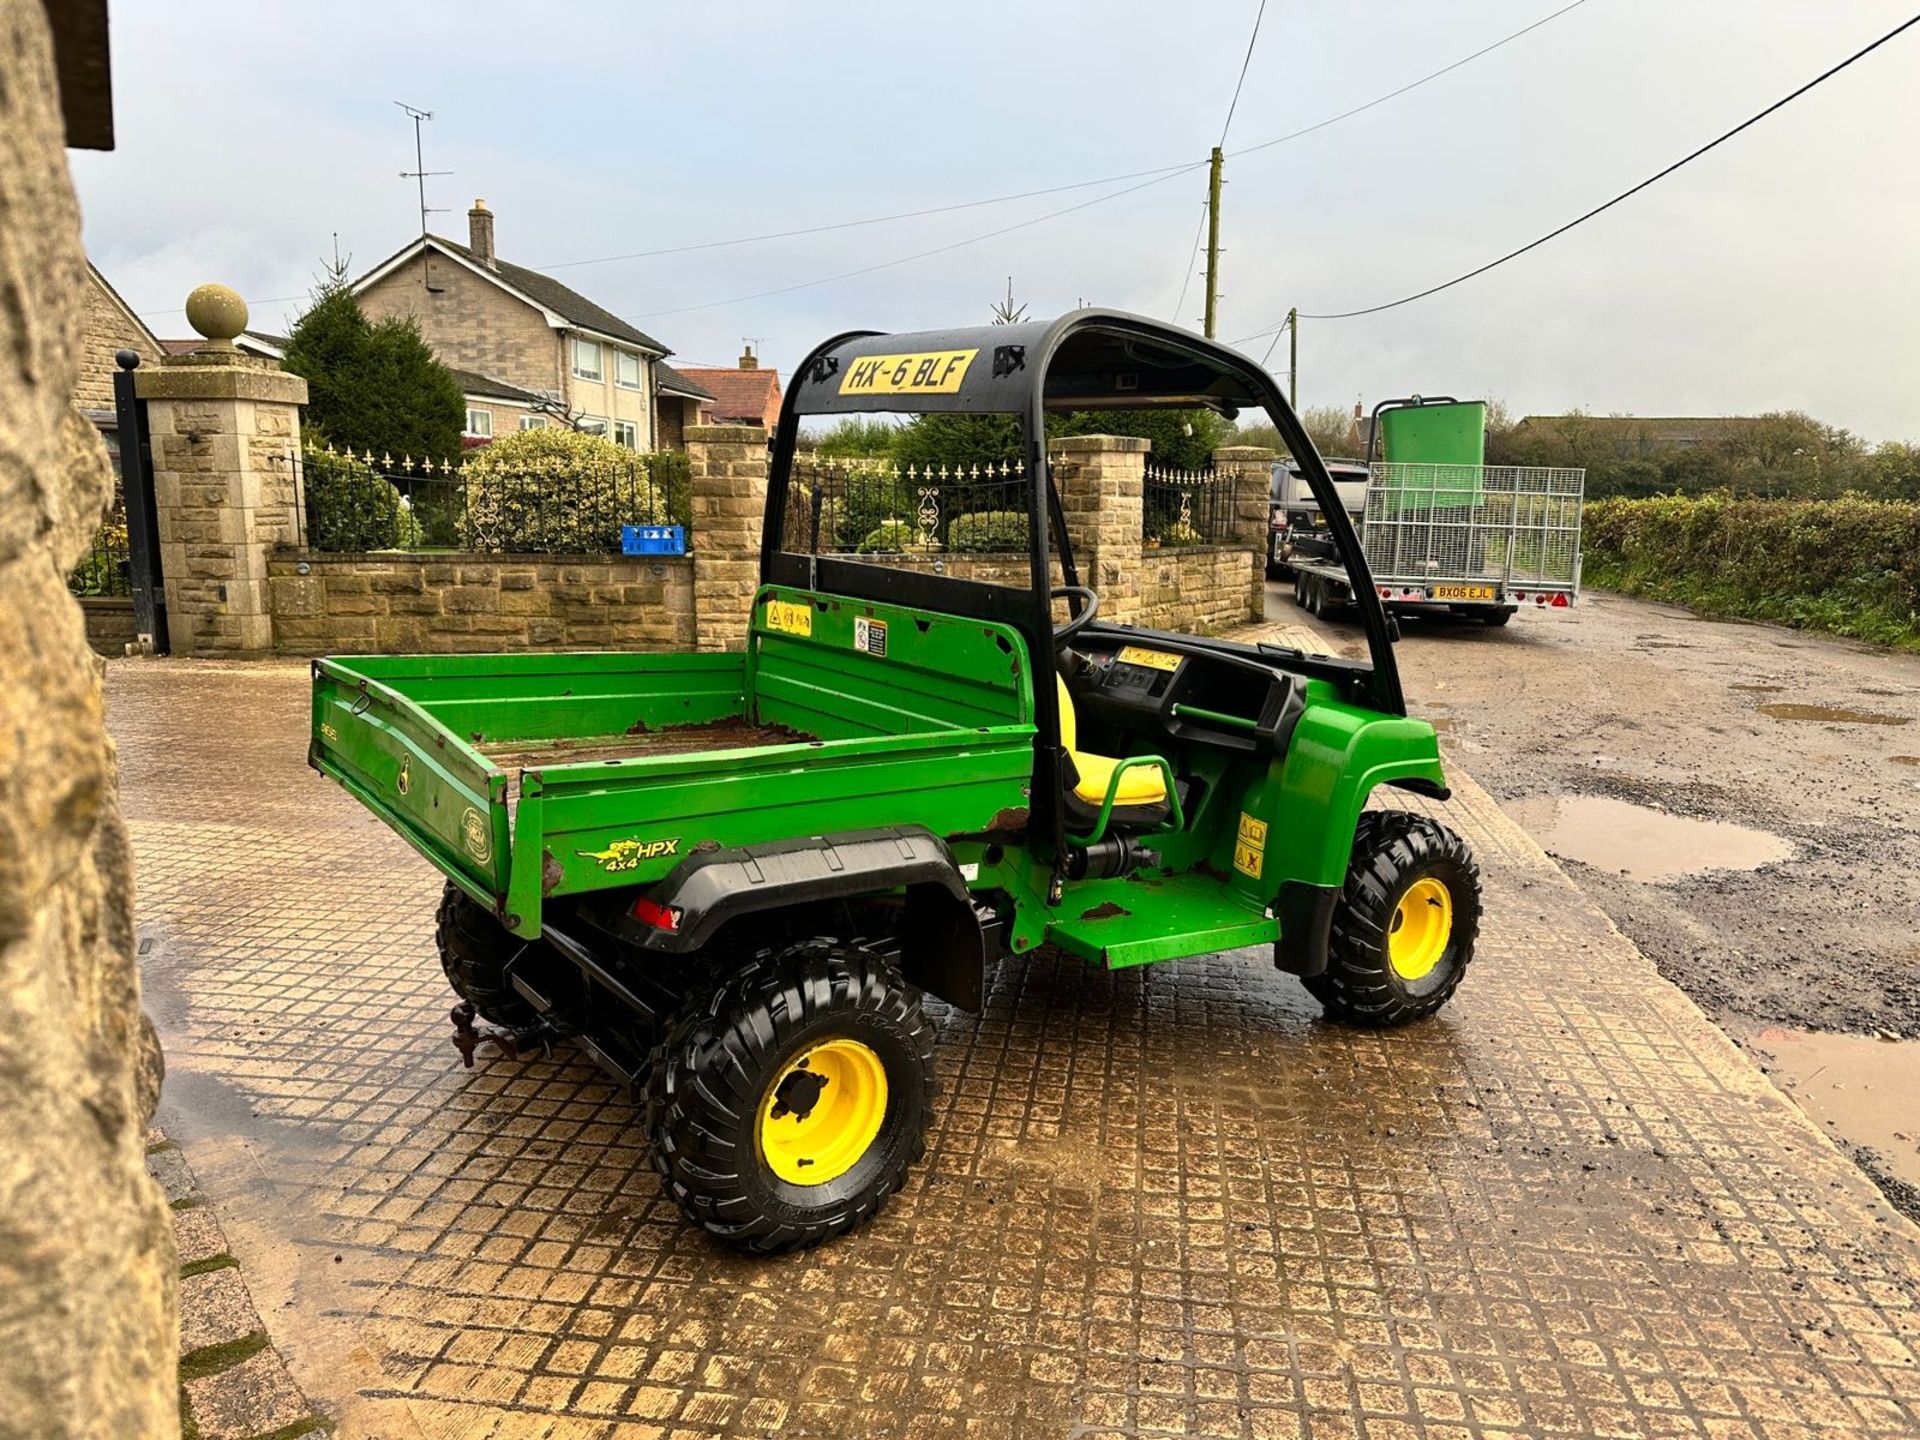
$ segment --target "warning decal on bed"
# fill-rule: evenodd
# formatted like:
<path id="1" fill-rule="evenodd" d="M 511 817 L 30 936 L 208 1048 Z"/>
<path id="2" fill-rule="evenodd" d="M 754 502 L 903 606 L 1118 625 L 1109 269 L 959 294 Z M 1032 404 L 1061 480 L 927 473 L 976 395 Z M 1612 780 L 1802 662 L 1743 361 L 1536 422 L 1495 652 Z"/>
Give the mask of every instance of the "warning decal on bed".
<path id="1" fill-rule="evenodd" d="M 856 616 L 854 623 L 853 644 L 855 649 L 880 657 L 887 656 L 887 621 Z"/>

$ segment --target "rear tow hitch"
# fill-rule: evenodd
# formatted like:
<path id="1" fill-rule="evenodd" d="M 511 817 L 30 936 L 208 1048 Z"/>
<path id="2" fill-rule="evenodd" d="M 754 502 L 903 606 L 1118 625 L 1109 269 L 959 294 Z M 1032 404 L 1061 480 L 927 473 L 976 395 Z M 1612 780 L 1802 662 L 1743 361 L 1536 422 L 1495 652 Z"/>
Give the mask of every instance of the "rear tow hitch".
<path id="1" fill-rule="evenodd" d="M 473 1005 L 464 1001 L 453 1006 L 449 1012 L 454 1028 L 452 1043 L 461 1055 L 464 1068 L 473 1069 L 475 1054 L 481 1046 L 491 1044 L 505 1059 L 518 1060 L 535 1053 L 551 1058 L 553 1041 L 561 1035 L 551 1024 L 539 1022 L 518 1031 L 480 1029 L 475 1026 L 476 1012 Z"/>

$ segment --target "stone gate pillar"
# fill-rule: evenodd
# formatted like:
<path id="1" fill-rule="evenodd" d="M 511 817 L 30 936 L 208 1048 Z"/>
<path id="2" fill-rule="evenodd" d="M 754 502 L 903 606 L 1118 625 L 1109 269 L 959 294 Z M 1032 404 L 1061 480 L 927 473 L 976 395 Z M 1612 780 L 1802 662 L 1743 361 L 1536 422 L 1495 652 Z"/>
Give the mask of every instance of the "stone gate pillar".
<path id="1" fill-rule="evenodd" d="M 299 442 L 299 407 L 307 401 L 307 381 L 280 369 L 276 362 L 241 354 L 232 341 L 246 326 L 247 310 L 239 296 L 224 286 L 207 285 L 188 298 L 188 319 L 208 342 L 188 354 L 169 356 L 134 373 L 136 393 L 148 403 L 158 530 L 172 650 L 179 655 L 249 655 L 270 653 L 273 641 L 266 559 L 275 546 L 302 543 L 304 520 L 294 460 Z"/>
<path id="2" fill-rule="evenodd" d="M 1230 533 L 1224 544 L 1250 547 L 1248 619 L 1257 620 L 1265 618 L 1266 580 L 1266 551 L 1269 533 L 1272 465 L 1279 452 L 1256 446 L 1224 446 L 1211 452 L 1217 483 L 1230 484 Z"/>
<path id="3" fill-rule="evenodd" d="M 701 425 L 687 427 L 685 436 L 690 463 L 691 531 L 689 543 L 693 559 L 696 648 L 701 651 L 745 650 L 753 598 L 759 576 L 759 554 L 768 478 L 767 431 L 759 425 Z"/>
<path id="4" fill-rule="evenodd" d="M 1136 621 L 1141 610 L 1144 477 L 1151 441 L 1144 438 L 1106 435 L 1081 435 L 1050 442 L 1049 454 L 1055 458 L 1054 475 L 1069 539 L 1081 580 L 1100 594 L 1102 619 L 1124 622 Z"/>

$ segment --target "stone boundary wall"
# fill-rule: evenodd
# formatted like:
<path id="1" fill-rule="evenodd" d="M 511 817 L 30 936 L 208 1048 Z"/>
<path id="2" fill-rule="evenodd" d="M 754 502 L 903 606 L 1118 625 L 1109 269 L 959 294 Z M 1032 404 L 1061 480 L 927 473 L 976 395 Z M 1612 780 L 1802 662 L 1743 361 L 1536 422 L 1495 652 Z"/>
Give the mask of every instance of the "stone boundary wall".
<path id="1" fill-rule="evenodd" d="M 319 554 L 282 544 L 265 562 L 273 651 L 284 654 L 403 652 L 438 653 L 568 649 L 719 650 L 743 648 L 755 588 L 767 471 L 766 436 L 758 427 L 693 426 L 688 430 L 693 512 L 689 556 L 655 557 L 403 553 Z M 1146 440 L 1090 435 L 1063 441 L 1057 468 L 1065 517 L 1081 572 L 1101 593 L 1103 619 L 1176 631 L 1215 633 L 1263 615 L 1269 452 L 1235 447 L 1216 452 L 1216 467 L 1233 490 L 1230 542 L 1170 549 L 1147 546 L 1141 539 L 1142 487 L 1149 449 Z M 1024 554 L 940 553 L 886 558 L 884 565 L 1025 588 L 1029 566 Z"/>
<path id="2" fill-rule="evenodd" d="M 96 653 L 110 657 L 124 656 L 126 645 L 134 641 L 136 633 L 132 599 L 126 597 L 76 596 L 84 619 L 88 644 Z"/>
<path id="3" fill-rule="evenodd" d="M 1139 608 L 1134 623 L 1152 628 L 1214 635 L 1264 615 L 1264 607 L 1258 611 L 1250 609 L 1247 552 L 1243 546 L 1201 546 L 1142 548 L 1140 565 Z"/>
<path id="4" fill-rule="evenodd" d="M 322 555 L 280 551 L 268 563 L 276 651 L 299 655 L 384 652 L 427 653 L 595 649 L 692 650 L 695 646 L 693 561 L 688 557 L 408 554 Z"/>

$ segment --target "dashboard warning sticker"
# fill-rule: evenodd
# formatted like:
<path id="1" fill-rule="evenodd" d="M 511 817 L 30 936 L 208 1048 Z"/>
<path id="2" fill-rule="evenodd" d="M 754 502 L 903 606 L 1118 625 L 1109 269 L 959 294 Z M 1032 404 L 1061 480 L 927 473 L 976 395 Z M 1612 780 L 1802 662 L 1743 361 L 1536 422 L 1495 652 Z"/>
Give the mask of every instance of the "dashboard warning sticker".
<path id="1" fill-rule="evenodd" d="M 1178 654 L 1137 646 L 1127 645 L 1120 650 L 1117 657 L 1119 662 L 1169 672 L 1177 670 L 1183 658 Z"/>

